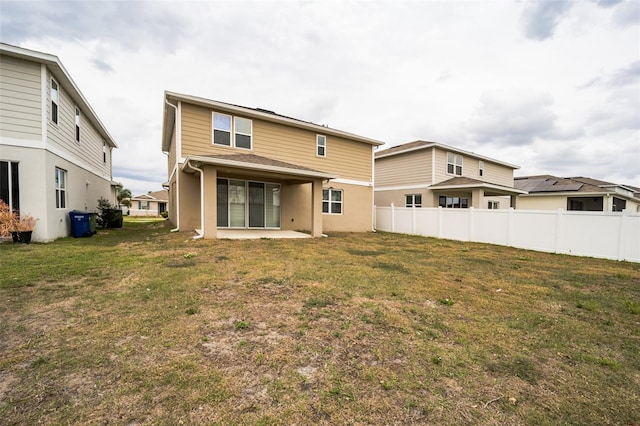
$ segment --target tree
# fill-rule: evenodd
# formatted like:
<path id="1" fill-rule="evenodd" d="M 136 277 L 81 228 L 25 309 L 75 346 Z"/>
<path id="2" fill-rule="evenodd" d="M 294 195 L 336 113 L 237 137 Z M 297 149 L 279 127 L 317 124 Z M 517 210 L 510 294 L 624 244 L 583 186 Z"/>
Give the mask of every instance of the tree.
<path id="1" fill-rule="evenodd" d="M 121 186 L 120 185 L 117 189 L 116 196 L 118 203 L 119 207 L 121 205 L 126 205 L 124 206 L 129 207 L 131 206 L 131 202 L 130 200 L 132 196 L 132 194 L 130 190 L 125 188 Z"/>

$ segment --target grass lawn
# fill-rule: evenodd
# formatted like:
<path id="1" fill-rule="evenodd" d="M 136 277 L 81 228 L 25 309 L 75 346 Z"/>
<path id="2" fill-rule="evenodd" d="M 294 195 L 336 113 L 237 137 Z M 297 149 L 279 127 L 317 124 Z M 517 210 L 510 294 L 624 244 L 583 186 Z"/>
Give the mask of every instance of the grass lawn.
<path id="1" fill-rule="evenodd" d="M 326 424 L 639 425 L 640 419 L 640 264 L 539 253 L 496 246 L 383 233 L 337 234 L 321 239 L 294 240 L 194 241 L 188 233 L 169 233 L 169 222 L 126 220 L 124 229 L 103 231 L 88 239 L 65 238 L 49 244 L 3 244 L 0 248 L 0 424 L 212 424 L 227 425 Z"/>

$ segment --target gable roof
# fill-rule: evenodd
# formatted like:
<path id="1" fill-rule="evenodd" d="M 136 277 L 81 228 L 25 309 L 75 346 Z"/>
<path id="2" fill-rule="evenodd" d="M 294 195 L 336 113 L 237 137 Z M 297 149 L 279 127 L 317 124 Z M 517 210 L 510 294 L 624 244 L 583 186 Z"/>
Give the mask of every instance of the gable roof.
<path id="1" fill-rule="evenodd" d="M 168 194 L 168 190 L 161 190 L 159 191 L 149 191 L 148 193 L 135 196 L 130 199 L 133 200 L 150 200 L 159 201 L 163 202 L 168 201 L 169 197 Z"/>
<path id="2" fill-rule="evenodd" d="M 526 191 L 531 195 L 559 195 L 563 194 L 592 195 L 613 194 L 629 198 L 634 198 L 635 188 L 596 179 L 585 177 L 570 177 L 566 178 L 549 175 L 539 175 L 535 176 L 514 177 L 514 186 L 519 189 Z"/>
<path id="3" fill-rule="evenodd" d="M 526 194 L 525 190 L 478 180 L 473 178 L 465 177 L 455 177 L 429 186 L 430 189 L 439 190 L 466 189 L 479 188 L 483 188 L 486 190 L 496 194 Z"/>
<path id="4" fill-rule="evenodd" d="M 174 92 L 165 91 L 165 100 L 164 117 L 162 141 L 162 152 L 168 152 L 175 123 L 175 115 L 172 109 L 177 106 L 177 103 L 183 101 L 188 103 L 202 106 L 222 112 L 241 115 L 250 118 L 254 118 L 309 130 L 323 134 L 335 136 L 376 146 L 384 144 L 384 142 L 346 132 L 310 122 L 278 114 L 272 111 L 261 108 L 252 108 L 203 98 Z"/>
<path id="5" fill-rule="evenodd" d="M 428 141 L 417 140 L 415 141 L 395 146 L 379 151 L 375 152 L 375 159 L 383 158 L 424 149 L 432 148 L 433 147 L 465 155 L 471 157 L 501 165 L 514 169 L 519 169 L 520 167 L 516 165 L 467 151 L 441 143 Z"/>
<path id="6" fill-rule="evenodd" d="M 57 56 L 45 53 L 23 48 L 0 42 L 0 54 L 20 59 L 39 63 L 45 65 L 58 82 L 60 86 L 64 88 L 73 101 L 79 108 L 82 111 L 83 117 L 87 119 L 110 147 L 117 148 L 117 144 L 109 133 L 106 128 L 90 105 Z"/>

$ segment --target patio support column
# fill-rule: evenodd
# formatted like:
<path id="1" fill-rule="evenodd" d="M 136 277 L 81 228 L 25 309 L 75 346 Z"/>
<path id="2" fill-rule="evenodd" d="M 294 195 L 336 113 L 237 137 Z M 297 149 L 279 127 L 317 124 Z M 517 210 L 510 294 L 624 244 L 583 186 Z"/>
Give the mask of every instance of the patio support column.
<path id="1" fill-rule="evenodd" d="M 204 217 L 203 221 L 204 225 L 203 233 L 205 239 L 213 239 L 217 238 L 217 168 L 209 166 L 203 166 L 203 199 L 204 207 L 203 211 Z"/>
<path id="2" fill-rule="evenodd" d="M 312 204 L 311 213 L 311 233 L 312 237 L 322 237 L 322 179 L 315 179 L 312 183 L 312 194 L 311 200 Z"/>
<path id="3" fill-rule="evenodd" d="M 510 198 L 510 207 L 514 209 L 516 208 L 517 200 L 517 195 L 511 195 Z"/>
<path id="4" fill-rule="evenodd" d="M 471 207 L 473 207 L 477 209 L 482 208 L 482 206 L 484 202 L 484 190 L 482 189 L 473 189 L 472 192 L 472 198 Z"/>

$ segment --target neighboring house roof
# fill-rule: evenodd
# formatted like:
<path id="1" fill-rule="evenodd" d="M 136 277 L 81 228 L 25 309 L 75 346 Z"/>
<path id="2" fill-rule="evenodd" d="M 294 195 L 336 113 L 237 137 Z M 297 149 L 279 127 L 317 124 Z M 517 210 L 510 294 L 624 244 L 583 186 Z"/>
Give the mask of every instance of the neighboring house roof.
<path id="1" fill-rule="evenodd" d="M 284 124 L 289 126 L 301 128 L 328 135 L 331 135 L 369 144 L 376 146 L 384 144 L 383 142 L 328 127 L 310 122 L 297 119 L 278 114 L 272 111 L 260 108 L 251 108 L 193 96 L 173 92 L 165 91 L 165 102 L 172 106 L 165 105 L 165 125 L 163 129 L 162 144 L 162 150 L 168 153 L 175 122 L 175 115 L 172 109 L 176 106 L 178 101 L 184 101 L 193 104 L 203 106 L 223 112 L 228 112 L 262 120 Z"/>
<path id="2" fill-rule="evenodd" d="M 244 170 L 252 170 L 264 172 L 269 172 L 287 175 L 298 176 L 302 176 L 308 178 L 313 178 L 332 179 L 337 177 L 332 174 L 289 163 L 252 154 L 233 154 L 229 155 L 188 155 L 183 166 L 183 170 L 193 172 L 203 164 L 214 165 L 221 167 L 236 168 L 240 168 Z"/>
<path id="3" fill-rule="evenodd" d="M 451 146 L 442 143 L 418 140 L 418 141 L 411 142 L 396 146 L 376 152 L 374 157 L 377 159 L 396 155 L 429 148 L 434 147 L 444 150 L 462 154 L 468 156 L 502 165 L 514 169 L 519 169 L 519 166 L 467 151 Z"/>
<path id="4" fill-rule="evenodd" d="M 88 119 L 108 145 L 117 149 L 116 143 L 96 114 L 57 56 L 15 46 L 0 42 L 0 54 L 43 64 L 46 66 L 57 81 L 65 90 L 82 112 L 83 116 Z"/>
<path id="5" fill-rule="evenodd" d="M 501 185 L 490 183 L 467 177 L 455 177 L 450 179 L 449 179 L 430 186 L 429 188 L 433 190 L 448 190 L 481 188 L 485 189 L 485 193 L 490 196 L 492 192 L 495 195 L 518 194 L 526 194 L 526 191 L 519 189 Z"/>
<path id="6" fill-rule="evenodd" d="M 131 200 L 150 200 L 164 202 L 168 202 L 169 197 L 168 194 L 168 190 L 162 190 L 158 191 L 150 191 L 146 194 L 138 195 L 131 198 Z"/>
<path id="7" fill-rule="evenodd" d="M 634 196 L 637 188 L 585 177 L 572 177 L 566 178 L 549 175 L 539 175 L 535 176 L 514 177 L 514 187 L 528 192 L 528 195 L 557 195 L 580 196 L 600 195 L 609 194 L 629 198 L 639 198 Z"/>

